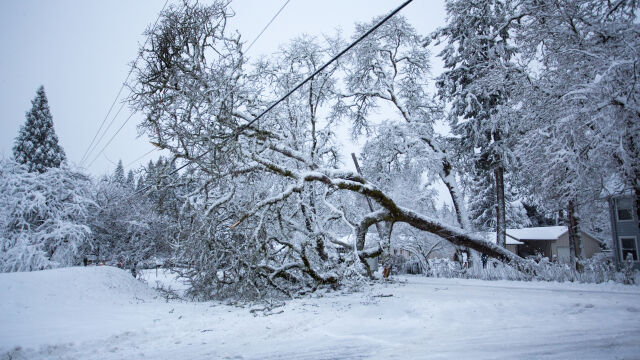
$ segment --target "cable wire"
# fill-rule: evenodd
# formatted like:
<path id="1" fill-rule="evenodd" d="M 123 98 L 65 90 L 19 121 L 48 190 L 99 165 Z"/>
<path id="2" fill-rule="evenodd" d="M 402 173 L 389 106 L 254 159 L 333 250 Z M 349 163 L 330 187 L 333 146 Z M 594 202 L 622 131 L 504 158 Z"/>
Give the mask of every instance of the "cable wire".
<path id="1" fill-rule="evenodd" d="M 292 94 L 338 59 L 372 33 L 406 6 L 414 0 L 407 0 L 366 32 L 326 63 L 322 66 L 282 97 L 271 105 L 265 110 L 252 120 L 246 124 L 241 126 L 229 137 L 222 141 L 221 145 L 223 145 L 230 139 L 236 137 L 246 129 L 261 119 L 262 117 Z M 205 156 L 213 150 L 210 149 L 193 159 L 191 162 L 196 161 Z M 170 175 L 180 170 L 189 165 L 189 162 L 173 171 Z"/>
<path id="2" fill-rule="evenodd" d="M 130 68 L 128 73 L 118 92 L 109 109 L 87 149 L 82 157 L 80 162 L 83 163 L 89 155 L 89 151 L 93 145 L 99 133 L 114 107 L 132 73 L 137 62 L 141 54 L 139 53 L 134 62 Z M 152 32 L 154 31 L 157 25 L 160 18 L 161 14 L 167 6 L 169 0 L 165 0 L 165 2 L 155 21 L 151 31 Z M 143 45 L 144 48 L 149 40 L 149 36 L 147 36 Z M 106 133 L 106 129 L 105 132 L 97 143 L 99 143 L 102 139 Z"/>
<path id="3" fill-rule="evenodd" d="M 109 124 L 107 126 L 97 142 L 93 143 L 92 147 L 91 145 L 89 151 L 84 154 L 88 157 L 91 153 L 92 153 L 102 140 L 108 131 L 111 127 L 118 116 L 126 104 L 122 102 L 121 106 L 113 117 Z M 82 162 L 87 159 L 84 158 L 80 160 Z"/>
<path id="4" fill-rule="evenodd" d="M 95 157 L 88 165 L 87 167 L 91 167 L 93 164 L 100 156 L 105 150 L 109 144 L 113 141 L 118 134 L 124 127 L 133 116 L 136 112 L 132 112 L 129 116 L 120 127 L 116 131 L 109 140 Z"/>
<path id="5" fill-rule="evenodd" d="M 229 136 L 221 141 L 220 145 L 223 145 L 231 139 L 235 138 L 238 136 L 247 128 L 258 121 L 267 113 L 284 100 L 326 68 L 376 30 L 400 11 L 414 0 L 407 0 L 381 20 L 374 26 L 344 49 L 321 67 L 282 97 L 271 105 L 265 110 L 247 124 L 241 126 Z M 211 152 L 214 149 L 209 149 L 191 160 L 188 161 L 183 165 L 170 172 L 167 176 L 173 175 L 186 167 L 199 160 Z M 149 185 L 135 192 L 132 196 L 138 195 L 153 187 Z"/>
<path id="6" fill-rule="evenodd" d="M 107 153 L 104 153 L 102 154 L 105 159 L 110 163 L 115 166 L 117 166 L 117 164 L 109 158 L 106 154 Z"/>
<path id="7" fill-rule="evenodd" d="M 125 165 L 125 168 L 127 168 L 150 154 L 155 151 L 158 151 L 158 148 L 154 148 L 142 155 L 137 158 L 129 163 Z"/>
<path id="8" fill-rule="evenodd" d="M 267 29 L 273 22 L 276 18 L 282 11 L 290 1 L 291 0 L 286 0 L 286 1 L 272 18 L 266 25 L 253 41 L 250 44 L 245 51 L 245 54 L 249 52 L 250 49 L 256 42 Z"/>

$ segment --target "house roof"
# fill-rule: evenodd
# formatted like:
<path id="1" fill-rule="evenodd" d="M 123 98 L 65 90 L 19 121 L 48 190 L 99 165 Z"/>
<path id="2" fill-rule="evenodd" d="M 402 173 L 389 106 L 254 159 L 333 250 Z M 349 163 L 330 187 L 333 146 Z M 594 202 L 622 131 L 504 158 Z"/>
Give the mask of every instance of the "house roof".
<path id="1" fill-rule="evenodd" d="M 518 229 L 507 229 L 507 234 L 511 236 L 520 241 L 525 240 L 557 240 L 568 231 L 567 226 L 548 226 L 546 227 L 534 227 Z"/>
<path id="2" fill-rule="evenodd" d="M 568 226 L 548 226 L 546 227 L 534 227 L 519 229 L 507 229 L 507 240 L 510 236 L 521 241 L 553 241 L 557 240 L 566 233 L 568 232 Z M 605 242 L 593 234 L 580 229 L 581 235 L 586 235 L 599 243 L 603 243 Z"/>
<path id="3" fill-rule="evenodd" d="M 546 227 L 534 227 L 518 229 L 506 229 L 506 245 L 520 245 L 524 243 L 521 241 L 529 240 L 552 241 L 557 240 L 569 230 L 566 226 L 550 226 Z M 488 242 L 496 243 L 496 232 L 479 232 L 474 234 L 485 238 Z"/>

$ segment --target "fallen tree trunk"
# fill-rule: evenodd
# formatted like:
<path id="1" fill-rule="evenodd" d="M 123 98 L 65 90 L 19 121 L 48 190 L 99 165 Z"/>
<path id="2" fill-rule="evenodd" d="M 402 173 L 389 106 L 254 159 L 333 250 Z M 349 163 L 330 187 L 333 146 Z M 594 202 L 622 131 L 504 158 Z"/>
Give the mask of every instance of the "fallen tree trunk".
<path id="1" fill-rule="evenodd" d="M 444 224 L 437 220 L 409 209 L 397 205 L 393 200 L 377 187 L 369 183 L 361 176 L 350 171 L 330 169 L 320 169 L 312 171 L 300 172 L 285 168 L 264 158 L 254 157 L 254 159 L 268 170 L 283 176 L 296 180 L 298 185 L 292 192 L 302 188 L 302 184 L 306 182 L 319 182 L 332 189 L 352 191 L 365 195 L 380 205 L 382 209 L 371 213 L 364 217 L 356 231 L 357 250 L 363 250 L 365 236 L 370 226 L 382 221 L 397 222 L 404 222 L 417 229 L 432 233 L 456 245 L 470 248 L 501 261 L 513 264 L 521 271 L 528 271 L 523 259 L 517 255 L 497 245 L 475 236 L 460 228 Z"/>

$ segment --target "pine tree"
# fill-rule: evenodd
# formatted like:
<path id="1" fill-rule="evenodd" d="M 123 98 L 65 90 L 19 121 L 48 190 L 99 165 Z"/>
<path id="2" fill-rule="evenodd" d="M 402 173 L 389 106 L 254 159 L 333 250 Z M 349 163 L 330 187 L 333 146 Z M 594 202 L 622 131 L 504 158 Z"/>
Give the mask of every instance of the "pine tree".
<path id="1" fill-rule="evenodd" d="M 509 41 L 510 31 L 514 25 L 512 16 L 514 6 L 510 0 L 488 0 L 473 2 L 462 0 L 447 0 L 446 5 L 448 20 L 447 26 L 437 30 L 433 36 L 447 45 L 439 55 L 444 61 L 445 70 L 437 80 L 440 99 L 450 102 L 451 108 L 449 118 L 453 133 L 463 139 L 456 144 L 460 151 L 470 155 L 475 164 L 494 177 L 493 191 L 495 199 L 497 240 L 500 246 L 505 246 L 506 218 L 505 183 L 504 178 L 508 163 L 505 153 L 509 151 L 508 141 L 509 137 L 510 119 L 501 115 L 501 110 L 509 103 L 510 88 L 517 77 L 514 70 L 514 64 L 511 59 L 515 52 Z M 484 192 L 491 192 L 491 188 L 486 188 Z"/>
<path id="2" fill-rule="evenodd" d="M 113 179 L 115 183 L 122 185 L 124 185 L 126 180 L 125 178 L 123 164 L 122 165 L 122 160 L 119 160 L 115 170 L 114 172 Z"/>
<path id="3" fill-rule="evenodd" d="M 19 163 L 27 165 L 30 172 L 37 171 L 41 173 L 45 172 L 48 168 L 59 167 L 66 159 L 65 153 L 58 143 L 58 139 L 54 131 L 52 116 L 48 105 L 48 101 L 43 86 L 40 86 L 35 97 L 32 101 L 32 107 L 30 111 L 26 113 L 26 122 L 21 128 L 13 148 L 13 153 L 15 160 Z"/>
<path id="4" fill-rule="evenodd" d="M 496 196 L 495 182 L 490 173 L 475 170 L 473 177 L 470 181 L 469 204 L 468 208 L 469 214 L 475 229 L 485 231 L 495 231 L 497 224 L 497 207 L 495 202 Z M 527 215 L 527 211 L 523 203 L 519 199 L 519 195 L 505 178 L 505 224 L 506 228 L 520 228 L 532 226 L 532 222 Z"/>
<path id="5" fill-rule="evenodd" d="M 129 170 L 126 180 L 126 184 L 129 188 L 134 189 L 135 187 L 135 174 L 134 176 L 133 170 Z"/>
<path id="6" fill-rule="evenodd" d="M 468 209 L 469 215 L 475 229 L 485 231 L 490 231 L 495 229 L 496 220 L 495 209 L 495 201 L 496 197 L 495 190 L 495 183 L 490 175 L 476 170 L 470 182 L 470 192 Z"/>

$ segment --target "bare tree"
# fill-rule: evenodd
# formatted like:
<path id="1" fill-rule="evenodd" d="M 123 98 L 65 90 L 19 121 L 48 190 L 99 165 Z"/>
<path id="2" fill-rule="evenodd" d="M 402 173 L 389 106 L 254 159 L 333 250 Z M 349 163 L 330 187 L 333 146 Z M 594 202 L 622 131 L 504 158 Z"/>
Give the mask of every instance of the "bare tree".
<path id="1" fill-rule="evenodd" d="M 403 150 L 396 149 L 395 156 L 401 154 L 409 157 L 426 159 L 429 163 L 423 163 L 425 172 L 434 171 L 447 188 L 451 196 L 459 225 L 467 230 L 470 226 L 466 213 L 463 198 L 449 154 L 443 140 L 439 138 L 434 129 L 435 122 L 439 119 L 442 113 L 441 105 L 432 98 L 427 89 L 430 76 L 430 54 L 427 48 L 423 46 L 423 40 L 405 18 L 399 16 L 391 20 L 366 39 L 352 53 L 347 66 L 345 105 L 350 111 L 346 112 L 354 124 L 354 130 L 367 129 L 371 126 L 370 112 L 383 104 L 389 105 L 396 111 L 401 123 L 397 124 L 394 132 L 386 132 L 383 141 L 403 141 Z M 356 36 L 365 32 L 372 24 L 371 23 L 356 25 Z"/>

